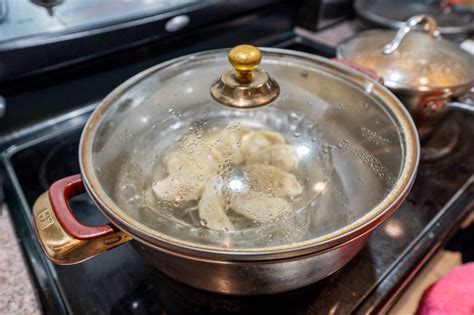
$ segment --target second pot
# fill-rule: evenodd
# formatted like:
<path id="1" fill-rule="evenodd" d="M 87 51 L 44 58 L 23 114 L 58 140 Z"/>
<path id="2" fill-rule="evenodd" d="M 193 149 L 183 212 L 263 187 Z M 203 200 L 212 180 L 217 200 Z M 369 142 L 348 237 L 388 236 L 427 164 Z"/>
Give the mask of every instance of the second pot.
<path id="1" fill-rule="evenodd" d="M 411 18 L 405 22 L 397 32 L 389 30 L 371 30 L 362 32 L 340 44 L 337 49 L 337 57 L 346 60 L 375 71 L 383 80 L 384 85 L 393 91 L 408 109 L 414 118 L 421 139 L 425 138 L 430 135 L 448 111 L 452 109 L 474 112 L 474 107 L 470 93 L 474 80 L 474 58 L 468 53 L 449 41 L 441 38 L 437 29 L 436 21 L 432 16 L 420 15 Z M 423 31 L 414 31 L 421 25 Z"/>

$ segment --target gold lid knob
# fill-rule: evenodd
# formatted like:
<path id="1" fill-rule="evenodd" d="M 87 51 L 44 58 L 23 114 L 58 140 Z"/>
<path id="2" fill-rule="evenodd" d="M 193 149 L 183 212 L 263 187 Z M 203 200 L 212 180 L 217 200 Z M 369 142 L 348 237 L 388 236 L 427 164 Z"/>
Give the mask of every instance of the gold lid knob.
<path id="1" fill-rule="evenodd" d="M 223 105 L 236 108 L 254 108 L 266 105 L 272 102 L 279 96 L 280 90 L 278 83 L 269 77 L 267 72 L 257 67 L 262 59 L 262 55 L 259 49 L 251 45 L 240 45 L 235 47 L 228 52 L 228 57 L 229 61 L 233 67 L 233 70 L 224 72 L 219 79 L 211 87 L 210 93 L 215 100 Z"/>
<path id="2" fill-rule="evenodd" d="M 257 47 L 250 45 L 239 45 L 230 50 L 228 55 L 228 59 L 236 72 L 236 79 L 241 82 L 246 83 L 251 82 L 253 78 L 253 74 L 252 71 L 255 70 L 260 63 L 262 56 L 260 51 Z"/>

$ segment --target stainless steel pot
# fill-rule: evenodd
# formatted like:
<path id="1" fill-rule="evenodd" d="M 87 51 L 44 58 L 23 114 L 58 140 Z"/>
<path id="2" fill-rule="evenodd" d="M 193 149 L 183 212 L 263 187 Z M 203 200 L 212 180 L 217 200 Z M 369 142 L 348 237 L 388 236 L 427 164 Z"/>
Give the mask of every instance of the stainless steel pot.
<path id="1" fill-rule="evenodd" d="M 407 195 L 413 182 L 419 158 L 419 145 L 414 124 L 401 103 L 383 86 L 356 71 L 326 59 L 287 50 L 264 48 L 261 67 L 257 67 L 262 57 L 259 50 L 250 45 L 234 47 L 228 57 L 224 49 L 186 56 L 158 65 L 135 76 L 114 90 L 93 113 L 83 131 L 80 146 L 81 173 L 55 182 L 36 202 L 33 208 L 34 222 L 39 240 L 47 256 L 57 264 L 75 264 L 132 240 L 135 248 L 162 272 L 194 287 L 225 294 L 267 294 L 295 289 L 322 279 L 345 265 L 365 244 L 371 232 L 396 210 Z M 86 191 L 99 209 L 112 223 L 98 227 L 84 226 L 76 220 L 67 200 Z M 259 147 L 253 151 L 286 148 L 285 155 L 255 162 L 244 151 L 250 139 L 257 139 Z M 227 158 L 209 178 L 205 176 L 219 154 Z M 292 186 L 282 191 L 280 185 L 287 185 L 270 174 L 277 174 L 293 180 Z M 237 136 L 234 151 L 221 150 Z M 263 191 L 255 184 L 266 180 L 271 189 Z M 293 156 L 297 163 L 280 164 L 287 156 Z M 268 218 L 284 205 L 287 212 Z M 288 198 L 288 192 L 298 186 L 302 189 Z M 281 141 L 277 144 L 262 145 L 262 141 Z M 235 69 L 228 72 L 228 58 Z M 176 164 L 175 156 L 182 156 L 181 164 Z M 219 199 L 207 199 L 214 193 Z M 257 169 L 258 176 L 248 170 Z M 212 138 L 216 131 L 222 136 Z"/>
<path id="2" fill-rule="evenodd" d="M 397 32 L 388 30 L 371 30 L 362 32 L 340 44 L 337 49 L 338 58 L 345 59 L 374 71 L 383 79 L 384 85 L 394 92 L 408 109 L 414 118 L 421 138 L 426 138 L 436 127 L 449 110 L 460 110 L 472 113 L 474 109 L 469 93 L 474 83 L 474 59 L 471 55 L 454 44 L 440 37 L 434 17 L 419 15 L 411 18 L 404 23 Z M 413 31 L 419 24 L 423 25 L 427 33 Z"/>

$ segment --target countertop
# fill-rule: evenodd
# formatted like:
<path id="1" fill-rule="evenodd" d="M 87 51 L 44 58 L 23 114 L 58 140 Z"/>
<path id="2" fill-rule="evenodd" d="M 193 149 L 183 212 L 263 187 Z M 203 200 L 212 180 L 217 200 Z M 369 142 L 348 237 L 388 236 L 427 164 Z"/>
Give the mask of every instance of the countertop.
<path id="1" fill-rule="evenodd" d="M 41 314 L 41 305 L 38 300 L 35 289 L 32 284 L 28 270 L 21 251 L 19 241 L 13 229 L 7 207 L 0 205 L 0 314 L 24 314 L 32 315 Z"/>

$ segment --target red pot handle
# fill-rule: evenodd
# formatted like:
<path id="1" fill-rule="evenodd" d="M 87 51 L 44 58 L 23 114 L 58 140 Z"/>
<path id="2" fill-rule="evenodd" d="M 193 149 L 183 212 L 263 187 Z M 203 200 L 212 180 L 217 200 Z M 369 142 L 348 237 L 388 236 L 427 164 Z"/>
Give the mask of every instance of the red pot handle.
<path id="1" fill-rule="evenodd" d="M 57 181 L 51 185 L 49 191 L 42 194 L 36 201 L 33 207 L 33 221 L 38 238 L 43 249 L 49 259 L 59 264 L 73 264 L 90 258 L 110 249 L 120 245 L 132 239 L 132 238 L 111 224 L 107 224 L 96 227 L 86 226 L 80 223 L 73 214 L 70 205 L 69 200 L 73 197 L 86 191 L 80 175 L 75 175 Z"/>
<path id="2" fill-rule="evenodd" d="M 368 77 L 382 84 L 383 84 L 383 79 L 374 71 L 350 61 L 344 59 L 336 58 L 332 58 L 332 60 L 341 64 L 343 64 L 366 75 Z"/>
<path id="3" fill-rule="evenodd" d="M 107 224 L 95 227 L 85 226 L 78 221 L 71 210 L 69 200 L 75 196 L 86 192 L 80 173 L 78 174 L 58 180 L 51 185 L 48 192 L 51 205 L 54 212 L 59 222 L 69 235 L 77 239 L 86 240 L 106 236 L 118 231 L 116 227 L 111 224 Z"/>

